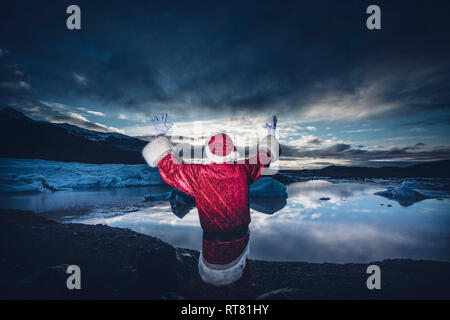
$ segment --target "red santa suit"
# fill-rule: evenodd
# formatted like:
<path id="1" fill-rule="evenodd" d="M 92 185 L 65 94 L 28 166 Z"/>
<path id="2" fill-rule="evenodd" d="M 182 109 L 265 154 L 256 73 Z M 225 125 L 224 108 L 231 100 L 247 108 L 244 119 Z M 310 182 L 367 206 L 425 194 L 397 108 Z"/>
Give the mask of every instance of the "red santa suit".
<path id="1" fill-rule="evenodd" d="M 164 181 L 174 187 L 195 197 L 200 223 L 203 230 L 203 239 L 202 250 L 199 260 L 199 273 L 203 281 L 216 286 L 225 286 L 238 280 L 242 275 L 249 252 L 249 235 L 248 226 L 250 222 L 249 199 L 249 185 L 254 182 L 260 177 L 262 169 L 277 159 L 279 146 L 277 140 L 272 136 L 267 136 L 260 142 L 258 154 L 252 158 L 238 161 L 236 150 L 230 137 L 225 134 L 217 134 L 210 138 L 204 152 L 209 160 L 208 164 L 187 164 L 177 160 L 174 156 L 172 144 L 165 136 L 158 137 L 146 146 L 143 151 L 143 156 L 151 167 L 157 166 Z"/>

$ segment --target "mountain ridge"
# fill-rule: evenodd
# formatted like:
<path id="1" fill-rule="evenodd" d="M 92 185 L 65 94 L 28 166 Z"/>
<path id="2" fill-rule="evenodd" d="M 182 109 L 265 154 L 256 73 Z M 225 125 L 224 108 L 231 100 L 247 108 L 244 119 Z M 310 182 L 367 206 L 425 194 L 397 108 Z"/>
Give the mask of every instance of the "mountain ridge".
<path id="1" fill-rule="evenodd" d="M 60 124 L 33 120 L 21 112 L 9 107 L 2 107 L 0 111 L 0 157 L 38 159 L 68 162 L 79 162 L 99 164 L 113 163 L 132 164 L 145 164 L 141 151 L 148 141 L 114 132 L 108 133 L 90 130 L 66 123 Z M 281 170 L 274 178 L 284 183 L 294 182 L 301 178 L 314 176 L 340 179 L 345 178 L 450 178 L 450 160 L 436 161 L 416 164 L 404 167 L 387 166 L 381 167 L 350 167 L 333 165 L 319 169 Z M 289 173 L 290 177 L 286 177 L 285 173 Z"/>
<path id="2" fill-rule="evenodd" d="M 0 157 L 38 159 L 68 162 L 78 162 L 102 164 L 104 163 L 145 164 L 141 151 L 147 142 L 139 139 L 122 135 L 130 139 L 117 139 L 119 134 L 108 136 L 102 141 L 94 141 L 87 136 L 83 136 L 80 132 L 93 135 L 108 134 L 80 128 L 69 124 L 56 124 L 44 121 L 37 121 L 12 108 L 6 107 L 0 110 Z M 71 133 L 68 127 L 77 128 L 78 134 Z"/>

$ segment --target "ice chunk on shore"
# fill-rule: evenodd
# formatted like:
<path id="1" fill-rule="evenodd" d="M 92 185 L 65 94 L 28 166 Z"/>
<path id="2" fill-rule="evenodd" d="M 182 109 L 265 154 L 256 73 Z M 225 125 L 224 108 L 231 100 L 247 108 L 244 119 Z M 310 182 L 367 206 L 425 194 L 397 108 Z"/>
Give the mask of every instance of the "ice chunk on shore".
<path id="1" fill-rule="evenodd" d="M 286 206 L 287 202 L 287 196 L 288 196 L 285 185 L 274 179 L 269 177 L 263 177 L 258 180 L 250 186 L 250 207 L 256 211 L 268 214 L 272 214 L 280 210 Z"/>
<path id="2" fill-rule="evenodd" d="M 417 202 L 419 202 L 425 199 L 431 199 L 435 198 L 448 197 L 446 193 L 440 191 L 432 190 L 418 189 L 414 189 L 414 187 L 426 187 L 430 188 L 434 185 L 426 182 L 410 181 L 407 180 L 398 185 L 388 189 L 384 191 L 376 192 L 375 195 L 382 196 L 389 199 L 397 201 L 400 205 L 405 206 L 409 206 Z"/>
<path id="3" fill-rule="evenodd" d="M 250 197 L 279 197 L 286 198 L 287 196 L 286 186 L 274 179 L 269 177 L 263 177 L 258 180 L 250 186 Z"/>
<path id="4" fill-rule="evenodd" d="M 0 193 L 46 192 L 47 191 L 52 191 L 103 188 L 114 188 L 155 185 L 162 184 L 162 180 L 157 169 L 152 168 L 147 165 L 102 164 L 90 164 L 74 162 L 63 162 L 34 159 L 12 159 L 0 158 Z"/>
<path id="5" fill-rule="evenodd" d="M 149 194 L 144 196 L 144 201 L 148 202 L 159 201 L 170 201 L 172 212 L 180 218 L 183 218 L 191 209 L 195 207 L 195 198 L 177 189 L 174 189 L 169 192 L 154 194 Z"/>
<path id="6" fill-rule="evenodd" d="M 250 197 L 269 198 L 277 197 L 286 198 L 287 194 L 286 188 L 283 184 L 273 179 L 273 178 L 266 177 L 260 179 L 250 186 Z M 169 192 L 157 194 L 149 194 L 144 197 L 146 201 L 163 201 L 173 199 L 182 195 L 184 198 L 188 197 L 194 199 L 194 198 L 176 189 Z"/>
<path id="7" fill-rule="evenodd" d="M 269 177 L 265 177 L 260 179 L 250 186 L 250 195 L 251 193 L 250 207 L 254 210 L 268 214 L 271 214 L 282 209 L 287 203 L 286 199 L 287 197 L 286 187 L 279 182 Z M 177 189 L 173 189 L 172 191 L 164 193 L 150 194 L 144 196 L 144 200 L 148 202 L 159 201 L 170 201 L 172 212 L 182 219 L 191 209 L 195 207 L 195 198 Z"/>
<path id="8" fill-rule="evenodd" d="M 287 204 L 287 198 L 283 197 L 274 197 L 268 198 L 256 197 L 252 197 L 250 200 L 250 208 L 256 211 L 267 214 L 272 214 L 284 208 Z"/>

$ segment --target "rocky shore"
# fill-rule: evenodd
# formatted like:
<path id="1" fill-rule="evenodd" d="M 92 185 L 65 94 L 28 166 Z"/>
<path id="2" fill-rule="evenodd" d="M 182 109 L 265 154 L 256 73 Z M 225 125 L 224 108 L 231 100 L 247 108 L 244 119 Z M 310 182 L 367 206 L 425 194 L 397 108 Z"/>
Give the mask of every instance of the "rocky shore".
<path id="1" fill-rule="evenodd" d="M 156 238 L 129 230 L 101 225 L 61 224 L 47 220 L 31 212 L 8 210 L 0 210 L 0 299 L 208 299 L 205 289 L 197 273 L 198 252 L 174 247 Z M 250 261 L 252 278 L 254 282 L 255 298 L 263 299 L 450 299 L 450 263 L 420 260 L 396 259 L 363 264 L 355 263 L 344 264 L 291 262 Z M 381 290 L 368 290 L 366 286 L 366 269 L 371 263 L 381 267 Z M 68 290 L 66 286 L 67 275 L 66 270 L 69 265 L 78 265 L 81 269 L 81 290 Z"/>

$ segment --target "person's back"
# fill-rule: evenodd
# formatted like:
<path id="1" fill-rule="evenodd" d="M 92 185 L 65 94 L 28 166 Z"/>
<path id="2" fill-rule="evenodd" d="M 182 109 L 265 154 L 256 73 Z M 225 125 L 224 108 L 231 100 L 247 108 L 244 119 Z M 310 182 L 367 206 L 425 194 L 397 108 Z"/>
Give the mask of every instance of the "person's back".
<path id="1" fill-rule="evenodd" d="M 254 164 L 250 164 L 248 160 L 240 162 L 217 164 L 219 163 L 201 164 L 193 165 L 177 164 L 170 154 L 158 164 L 163 179 L 169 184 L 193 196 L 195 199 L 201 225 L 203 230 L 212 233 L 224 233 L 239 229 L 250 224 L 249 201 L 249 185 L 259 178 L 262 164 L 258 162 Z M 182 174 L 177 173 L 176 171 L 182 171 Z"/>
<path id="2" fill-rule="evenodd" d="M 249 200 L 249 180 L 245 165 L 241 164 L 220 164 L 212 163 L 200 167 L 199 174 L 197 178 L 197 182 L 199 187 L 194 196 L 196 201 L 200 222 L 203 230 L 212 233 L 231 232 L 246 226 L 250 223 Z"/>
<path id="3" fill-rule="evenodd" d="M 187 164 L 177 160 L 173 153 L 173 148 L 169 140 L 163 136 L 158 137 L 144 148 L 143 155 L 151 167 L 158 166 L 161 176 L 165 182 L 174 187 L 193 196 L 195 200 L 203 233 L 203 242 L 201 255 L 199 261 L 199 272 L 202 279 L 207 283 L 217 286 L 224 286 L 234 282 L 241 278 L 245 267 L 249 250 L 248 246 L 249 234 L 248 226 L 250 222 L 249 201 L 249 186 L 260 177 L 262 169 L 278 158 L 278 143 L 272 134 L 263 139 L 259 146 L 259 153 L 252 158 L 244 160 L 237 160 L 237 153 L 231 139 L 228 135 L 221 133 L 211 137 L 205 147 L 205 153 L 210 162 L 206 164 Z M 163 135 L 171 126 L 166 126 L 161 130 Z M 274 122 L 270 128 L 274 132 L 276 126 Z M 162 127 L 160 120 L 155 127 Z M 162 122 L 165 126 L 165 117 Z"/>

